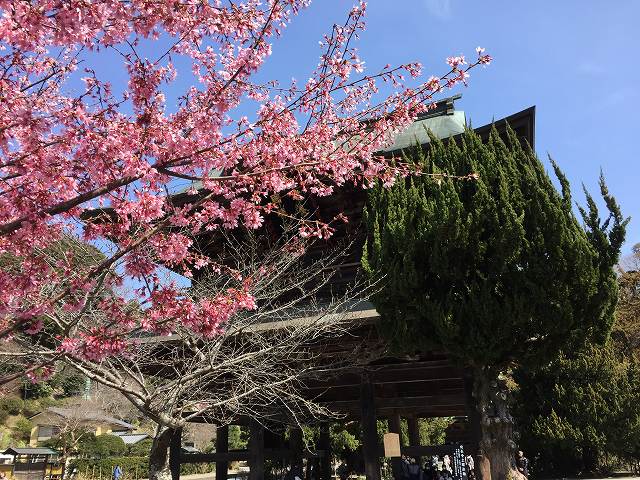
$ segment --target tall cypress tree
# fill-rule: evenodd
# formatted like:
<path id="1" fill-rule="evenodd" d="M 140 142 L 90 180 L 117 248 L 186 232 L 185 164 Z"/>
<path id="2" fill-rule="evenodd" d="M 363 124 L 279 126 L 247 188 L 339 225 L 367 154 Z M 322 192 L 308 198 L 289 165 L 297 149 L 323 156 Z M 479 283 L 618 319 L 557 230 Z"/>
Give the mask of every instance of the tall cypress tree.
<path id="1" fill-rule="evenodd" d="M 536 473 L 552 477 L 610 473 L 613 466 L 611 460 L 637 463 L 640 458 L 640 365 L 623 355 L 624 345 L 611 340 L 603 346 L 587 344 L 583 350 L 561 355 L 539 369 L 516 369 L 515 378 L 519 387 L 516 395 L 515 410 L 523 443 L 531 456 L 535 457 L 534 466 Z"/>
<path id="2" fill-rule="evenodd" d="M 364 269 L 373 277 L 383 277 L 383 288 L 372 298 L 381 317 L 380 328 L 393 344 L 403 349 L 441 348 L 473 372 L 475 397 L 482 425 L 481 453 L 489 459 L 493 480 L 505 480 L 511 472 L 512 421 L 504 388 L 504 373 L 517 364 L 536 364 L 552 357 L 562 347 L 586 340 L 603 341 L 610 331 L 616 299 L 616 280 L 614 269 L 625 234 L 626 221 L 601 177 L 600 188 L 609 213 L 603 222 L 593 199 L 587 192 L 587 209 L 580 209 L 583 226 L 574 215 L 568 181 L 554 162 L 554 169 L 562 190 L 558 192 L 532 149 L 522 146 L 511 128 L 504 142 L 494 128 L 485 144 L 472 130 L 466 130 L 459 142 L 432 140 L 428 149 L 419 148 L 405 159 L 419 164 L 424 173 L 464 176 L 477 172 L 478 180 L 466 181 L 423 175 L 400 181 L 388 189 L 378 186 L 370 191 L 364 217 L 369 232 L 362 259 Z"/>

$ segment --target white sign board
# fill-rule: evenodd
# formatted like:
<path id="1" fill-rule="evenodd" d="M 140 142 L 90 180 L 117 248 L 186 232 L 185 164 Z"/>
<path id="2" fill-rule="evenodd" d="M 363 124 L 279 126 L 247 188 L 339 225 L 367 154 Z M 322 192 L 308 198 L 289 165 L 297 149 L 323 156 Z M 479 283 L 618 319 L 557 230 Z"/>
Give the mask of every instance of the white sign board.
<path id="1" fill-rule="evenodd" d="M 386 433 L 383 438 L 384 448 L 384 457 L 401 457 L 400 444 L 400 439 L 399 434 L 395 433 Z"/>

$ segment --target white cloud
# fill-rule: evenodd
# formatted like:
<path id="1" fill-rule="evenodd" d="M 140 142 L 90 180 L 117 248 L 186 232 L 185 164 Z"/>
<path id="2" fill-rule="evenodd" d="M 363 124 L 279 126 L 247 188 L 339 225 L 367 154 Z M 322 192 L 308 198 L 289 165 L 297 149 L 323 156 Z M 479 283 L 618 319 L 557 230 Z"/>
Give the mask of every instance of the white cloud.
<path id="1" fill-rule="evenodd" d="M 427 9 L 432 15 L 441 20 L 449 20 L 452 16 L 452 0 L 424 0 Z"/>
<path id="2" fill-rule="evenodd" d="M 634 88 L 624 86 L 620 88 L 610 90 L 603 94 L 599 101 L 595 104 L 602 109 L 606 109 L 619 106 L 625 104 L 627 104 L 638 96 L 638 91 Z"/>
<path id="3" fill-rule="evenodd" d="M 597 76 L 606 73 L 606 69 L 599 63 L 589 60 L 585 60 L 578 64 L 578 72 L 585 75 L 592 76 Z"/>

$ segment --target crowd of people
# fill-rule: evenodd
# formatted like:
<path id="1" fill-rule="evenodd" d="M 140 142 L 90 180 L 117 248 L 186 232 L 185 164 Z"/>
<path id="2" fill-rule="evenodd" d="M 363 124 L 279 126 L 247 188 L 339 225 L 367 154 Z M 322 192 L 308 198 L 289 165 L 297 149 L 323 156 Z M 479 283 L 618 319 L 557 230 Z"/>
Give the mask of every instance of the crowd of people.
<path id="1" fill-rule="evenodd" d="M 445 455 L 441 458 L 437 455 L 429 457 L 422 467 L 414 458 L 403 455 L 400 462 L 396 463 L 393 473 L 396 480 L 452 480 L 460 477 L 455 477 L 450 455 Z M 529 463 L 522 451 L 518 451 L 515 461 L 515 467 L 525 478 L 529 477 L 528 467 Z M 475 463 L 472 455 L 467 455 L 464 460 L 466 469 L 466 475 L 468 480 L 475 480 Z"/>
<path id="2" fill-rule="evenodd" d="M 441 459 L 437 454 L 431 457 L 421 466 L 414 458 L 403 455 L 400 462 L 396 463 L 394 471 L 394 477 L 399 480 L 453 480 L 453 469 L 450 455 L 444 455 Z"/>

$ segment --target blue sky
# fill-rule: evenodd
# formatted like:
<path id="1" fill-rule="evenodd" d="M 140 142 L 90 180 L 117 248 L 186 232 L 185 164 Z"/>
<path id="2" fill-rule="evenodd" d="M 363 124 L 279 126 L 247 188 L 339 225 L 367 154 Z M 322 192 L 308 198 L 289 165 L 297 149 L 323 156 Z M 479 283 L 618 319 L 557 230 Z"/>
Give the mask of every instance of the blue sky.
<path id="1" fill-rule="evenodd" d="M 369 0 L 366 28 L 357 44 L 369 72 L 376 72 L 388 63 L 394 65 L 411 61 L 421 61 L 426 75 L 444 73 L 447 69 L 444 58 L 462 53 L 473 59 L 476 46 L 482 46 L 495 58 L 490 67 L 472 70 L 469 88 L 459 88 L 450 93 L 462 93 L 464 97 L 455 104 L 476 127 L 536 105 L 536 151 L 548 167 L 547 152 L 553 156 L 571 181 L 575 200 L 583 204 L 581 182 L 598 198 L 597 179 L 602 168 L 610 189 L 622 206 L 624 214 L 632 217 L 623 254 L 630 253 L 631 246 L 640 241 L 640 198 L 635 190 L 640 187 L 636 155 L 637 117 L 640 110 L 640 64 L 637 60 L 640 37 L 636 23 L 640 16 L 640 0 L 617 0 L 613 2 L 590 0 L 546 0 L 534 2 L 485 0 Z M 309 8 L 303 11 L 274 43 L 272 55 L 258 74 L 258 80 L 279 80 L 285 87 L 293 76 L 303 83 L 315 67 L 321 52 L 318 42 L 334 23 L 343 23 L 354 0 L 315 0 Z M 89 64 L 113 83 L 115 93 L 126 88 L 127 77 L 122 58 L 112 50 L 104 50 L 89 59 Z M 191 60 L 180 56 L 173 58 L 179 73 L 176 82 L 166 90 L 168 111 L 174 110 L 176 97 L 196 81 L 190 73 Z M 142 55 L 154 60 L 169 44 L 167 38 L 159 43 L 147 42 L 137 50 Z M 239 108 L 238 115 L 255 113 L 255 103 Z M 71 85 L 80 86 L 80 72 Z M 187 184 L 176 183 L 175 188 L 184 189 Z"/>
<path id="2" fill-rule="evenodd" d="M 470 87 L 458 90 L 464 95 L 456 104 L 477 127 L 534 105 L 536 105 L 536 150 L 545 164 L 547 152 L 556 159 L 572 183 L 575 199 L 582 203 L 581 182 L 596 195 L 599 172 L 603 169 L 610 189 L 622 205 L 624 213 L 632 217 L 624 253 L 629 253 L 631 246 L 640 241 L 640 199 L 635 188 L 640 188 L 636 140 L 640 134 L 636 123 L 640 105 L 638 50 L 640 43 L 637 22 L 640 17 L 640 2 L 635 0 L 618 0 L 614 2 L 575 0 L 524 2 L 517 1 L 411 0 L 370 0 L 368 7 L 368 27 L 357 44 L 369 70 L 374 70 L 386 65 L 416 60 L 423 63 L 426 72 L 443 73 L 445 56 L 462 53 L 473 57 L 475 46 L 484 46 L 495 59 L 490 67 L 472 71 Z M 318 39 L 336 22 L 342 22 L 352 2 L 345 0 L 317 0 L 303 12 L 274 44 L 273 54 L 260 76 L 287 80 L 293 76 L 303 82 L 316 64 L 319 52 Z"/>

